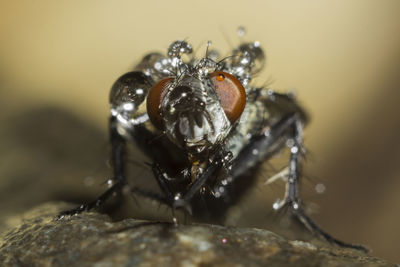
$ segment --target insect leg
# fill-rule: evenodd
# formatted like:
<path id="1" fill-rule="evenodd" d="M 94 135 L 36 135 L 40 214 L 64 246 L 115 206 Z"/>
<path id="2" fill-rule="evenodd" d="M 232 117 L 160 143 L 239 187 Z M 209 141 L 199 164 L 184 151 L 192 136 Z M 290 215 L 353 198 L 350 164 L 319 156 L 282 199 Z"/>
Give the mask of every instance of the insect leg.
<path id="1" fill-rule="evenodd" d="M 219 197 L 224 197 L 229 192 L 228 187 L 238 179 L 244 175 L 252 171 L 258 164 L 267 159 L 281 149 L 285 142 L 285 133 L 289 130 L 291 126 L 299 117 L 297 113 L 289 113 L 289 114 L 270 127 L 270 129 L 263 134 L 255 136 L 247 146 L 243 148 L 232 164 L 231 170 L 227 179 L 222 180 L 221 182 L 214 187 L 214 196 Z"/>
<path id="2" fill-rule="evenodd" d="M 117 123 L 116 118 L 112 116 L 109 123 L 110 133 L 110 140 L 112 147 L 112 152 L 111 159 L 113 167 L 114 181 L 111 187 L 109 188 L 95 200 L 89 203 L 81 205 L 75 208 L 61 212 L 56 218 L 60 219 L 65 216 L 73 215 L 81 213 L 85 211 L 89 211 L 102 205 L 112 196 L 116 193 L 121 191 L 122 187 L 126 184 L 125 177 L 125 165 L 124 161 L 126 150 L 126 141 L 120 135 L 117 130 Z"/>
<path id="3" fill-rule="evenodd" d="M 299 121 L 295 121 L 293 125 L 293 144 L 290 148 L 289 174 L 286 186 L 285 199 L 281 202 L 277 202 L 273 205 L 274 209 L 279 209 L 286 205 L 289 206 L 294 216 L 313 233 L 314 233 L 326 240 L 330 243 L 335 244 L 341 247 L 354 248 L 368 253 L 368 249 L 362 245 L 346 243 L 333 237 L 318 226 L 304 211 L 301 204 L 299 185 L 300 169 L 300 161 L 302 153 L 301 149 L 302 147 L 302 125 Z"/>
<path id="4" fill-rule="evenodd" d="M 223 164 L 223 160 L 219 159 L 215 159 L 211 164 L 202 174 L 202 175 L 193 182 L 188 190 L 185 195 L 181 198 L 174 201 L 174 205 L 175 207 L 184 206 L 184 204 L 186 204 L 190 202 L 194 195 L 200 191 L 201 187 L 205 184 L 208 179 L 210 179 L 217 169 Z"/>
<path id="5" fill-rule="evenodd" d="M 171 206 L 173 202 L 174 196 L 173 192 L 171 190 L 168 186 L 166 182 L 165 183 L 165 178 L 162 170 L 160 165 L 156 163 L 154 163 L 152 167 L 153 173 L 157 181 L 159 186 L 165 195 L 167 204 Z"/>
<path id="6" fill-rule="evenodd" d="M 290 157 L 288 169 L 288 176 L 284 200 L 274 203 L 273 208 L 277 210 L 285 206 L 289 207 L 295 217 L 307 228 L 312 232 L 333 244 L 343 247 L 354 248 L 365 252 L 369 250 L 361 245 L 346 243 L 333 237 L 320 228 L 304 211 L 302 207 L 299 187 L 300 167 L 300 162 L 303 151 L 302 142 L 302 133 L 303 123 L 299 114 L 295 112 L 288 114 L 279 121 L 270 127 L 270 129 L 262 135 L 256 136 L 240 153 L 233 163 L 232 171 L 230 172 L 229 179 L 226 179 L 214 187 L 214 196 L 220 197 L 224 197 L 229 190 L 229 185 L 233 183 L 258 164 L 268 158 L 281 148 L 285 144 L 287 140 L 291 140 L 292 145 L 290 148 Z"/>
<path id="7" fill-rule="evenodd" d="M 221 160 L 215 159 L 213 163 L 211 163 L 199 177 L 190 185 L 185 194 L 176 194 L 170 189 L 165 181 L 164 173 L 161 168 L 158 164 L 153 164 L 153 173 L 159 185 L 165 196 L 166 197 L 160 197 L 158 195 L 156 200 L 168 205 L 173 209 L 181 208 L 191 214 L 191 209 L 190 202 L 193 197 L 199 192 L 201 188 L 212 176 L 219 167 L 224 162 Z M 152 195 L 148 197 L 155 199 Z"/>

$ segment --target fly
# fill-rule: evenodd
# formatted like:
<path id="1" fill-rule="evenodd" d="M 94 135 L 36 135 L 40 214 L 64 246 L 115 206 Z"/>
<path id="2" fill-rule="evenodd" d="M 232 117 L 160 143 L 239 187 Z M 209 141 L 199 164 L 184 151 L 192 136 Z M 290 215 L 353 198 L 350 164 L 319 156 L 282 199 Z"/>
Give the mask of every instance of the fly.
<path id="1" fill-rule="evenodd" d="M 265 55 L 258 42 L 243 43 L 233 50 L 230 57 L 219 59 L 219 53 L 215 50 L 208 51 L 209 43 L 205 57 L 201 58 L 190 57 L 193 47 L 185 41 L 180 40 L 172 43 L 166 54 L 152 53 L 145 56 L 133 71 L 122 75 L 112 86 L 110 94 L 111 115 L 109 121 L 110 142 L 112 148 L 113 184 L 95 201 L 61 213 L 59 218 L 80 213 L 100 206 L 115 193 L 127 186 L 126 177 L 126 166 L 127 142 L 133 142 L 151 161 L 152 172 L 161 190 L 161 194 L 147 191 L 134 186 L 129 187 L 133 193 L 167 205 L 173 209 L 182 209 L 196 217 L 202 217 L 206 212 L 204 205 L 209 205 L 217 211 L 211 215 L 219 216 L 242 195 L 255 180 L 255 175 L 249 175 L 266 160 L 285 147 L 289 147 L 290 155 L 287 167 L 281 175 L 286 178 L 286 191 L 284 197 L 273 204 L 273 209 L 278 210 L 287 207 L 297 219 L 311 231 L 332 244 L 367 251 L 363 246 L 343 242 L 333 237 L 324 231 L 304 212 L 299 190 L 300 164 L 305 152 L 303 145 L 303 130 L 308 120 L 306 113 L 298 104 L 292 95 L 278 93 L 272 90 L 252 85 L 252 78 L 264 67 Z"/>

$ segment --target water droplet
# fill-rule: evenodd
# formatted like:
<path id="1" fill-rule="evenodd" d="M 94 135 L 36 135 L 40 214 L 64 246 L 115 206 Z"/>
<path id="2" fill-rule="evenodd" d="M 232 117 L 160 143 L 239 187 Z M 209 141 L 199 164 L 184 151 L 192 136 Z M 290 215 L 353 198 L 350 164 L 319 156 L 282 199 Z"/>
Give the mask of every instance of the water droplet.
<path id="1" fill-rule="evenodd" d="M 259 153 L 260 152 L 256 149 L 253 149 L 252 152 L 253 155 L 258 155 Z"/>
<path id="2" fill-rule="evenodd" d="M 280 207 L 280 199 L 278 198 L 273 204 L 272 206 L 274 210 L 278 210 Z"/>
<path id="3" fill-rule="evenodd" d="M 290 150 L 292 154 L 294 154 L 298 153 L 299 150 L 297 146 L 293 146 Z"/>
<path id="4" fill-rule="evenodd" d="M 293 139 L 288 139 L 286 142 L 286 146 L 290 148 L 291 147 L 293 147 L 295 143 Z"/>
<path id="5" fill-rule="evenodd" d="M 123 108 L 125 111 L 129 111 L 128 112 L 133 110 L 134 108 L 134 107 L 133 103 L 127 103 L 123 104 Z"/>
<path id="6" fill-rule="evenodd" d="M 240 37 L 242 37 L 246 34 L 246 30 L 243 26 L 239 26 L 241 27 L 238 27 L 237 31 L 237 35 Z"/>
<path id="7" fill-rule="evenodd" d="M 326 190 L 326 186 L 324 184 L 320 183 L 315 186 L 315 191 L 319 194 L 323 194 Z"/>
<path id="8" fill-rule="evenodd" d="M 161 63 L 158 62 L 154 64 L 154 68 L 158 70 L 160 70 L 162 67 Z"/>
<path id="9" fill-rule="evenodd" d="M 222 238 L 221 241 L 223 244 L 227 243 L 227 239 L 226 238 Z"/>

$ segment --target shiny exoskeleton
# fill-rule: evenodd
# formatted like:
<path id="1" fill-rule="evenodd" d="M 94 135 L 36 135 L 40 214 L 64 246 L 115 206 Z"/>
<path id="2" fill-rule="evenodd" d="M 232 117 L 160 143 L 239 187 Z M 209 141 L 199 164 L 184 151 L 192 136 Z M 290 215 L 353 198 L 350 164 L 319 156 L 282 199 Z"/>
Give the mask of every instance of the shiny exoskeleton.
<path id="1" fill-rule="evenodd" d="M 111 187 L 95 201 L 62 213 L 58 217 L 76 214 L 100 206 L 111 196 L 126 186 L 126 143 L 133 142 L 150 160 L 153 174 L 163 194 L 147 191 L 135 186 L 130 186 L 131 192 L 166 204 L 173 209 L 181 209 L 199 218 L 207 216 L 222 216 L 227 207 L 240 198 L 255 179 L 255 175 L 251 175 L 252 171 L 271 156 L 283 148 L 289 147 L 290 155 L 286 175 L 286 192 L 284 198 L 273 205 L 274 209 L 289 208 L 295 217 L 314 233 L 334 244 L 341 246 L 365 250 L 364 246 L 348 244 L 334 238 L 319 228 L 303 210 L 299 192 L 300 161 L 304 153 L 302 133 L 307 120 L 306 114 L 291 94 L 281 94 L 269 89 L 252 86 L 252 77 L 263 68 L 265 55 L 258 42 L 243 43 L 232 51 L 231 56 L 220 59 L 217 51 L 208 49 L 204 58 L 190 57 L 193 48 L 185 41 L 175 41 L 170 45 L 167 54 L 152 53 L 145 56 L 132 72 L 126 73 L 115 82 L 110 93 L 111 114 L 110 119 L 110 140 L 112 148 L 113 183 Z M 207 205 L 213 209 L 204 209 Z"/>

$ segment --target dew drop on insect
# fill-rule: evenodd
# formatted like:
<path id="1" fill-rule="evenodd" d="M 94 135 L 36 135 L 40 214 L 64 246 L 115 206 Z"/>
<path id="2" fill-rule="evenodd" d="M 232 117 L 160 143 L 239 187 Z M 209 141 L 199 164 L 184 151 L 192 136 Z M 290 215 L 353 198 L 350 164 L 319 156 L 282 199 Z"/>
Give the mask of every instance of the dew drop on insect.
<path id="1" fill-rule="evenodd" d="M 252 152 L 253 155 L 258 155 L 259 153 L 260 152 L 256 149 L 253 149 Z"/>
<path id="2" fill-rule="evenodd" d="M 318 183 L 315 187 L 315 191 L 319 194 L 323 194 L 326 190 L 326 186 L 323 184 L 322 183 Z"/>
<path id="3" fill-rule="evenodd" d="M 144 91 L 142 88 L 138 88 L 137 90 L 136 88 L 136 94 L 141 95 L 145 92 Z"/>
<path id="4" fill-rule="evenodd" d="M 126 111 L 131 111 L 135 108 L 134 107 L 133 103 L 126 103 L 123 105 L 123 109 Z"/>
<path id="5" fill-rule="evenodd" d="M 291 153 L 296 154 L 298 151 L 298 147 L 296 146 L 294 146 L 290 149 Z"/>
<path id="6" fill-rule="evenodd" d="M 162 64 L 159 62 L 158 62 L 154 64 L 154 68 L 158 70 L 160 70 L 162 68 Z"/>
<path id="7" fill-rule="evenodd" d="M 280 199 L 278 198 L 273 204 L 272 206 L 274 210 L 278 210 L 280 206 Z"/>
<path id="8" fill-rule="evenodd" d="M 290 148 L 293 147 L 295 143 L 293 139 L 288 139 L 286 142 L 286 146 Z"/>
<path id="9" fill-rule="evenodd" d="M 222 238 L 221 241 L 223 244 L 227 243 L 227 239 L 226 238 Z"/>
<path id="10" fill-rule="evenodd" d="M 217 50 L 211 49 L 213 50 L 209 50 L 208 54 L 208 58 L 213 59 L 211 60 L 217 61 L 217 60 L 219 56 L 219 54 Z"/>
<path id="11" fill-rule="evenodd" d="M 239 26 L 241 27 L 238 27 L 237 31 L 237 35 L 240 37 L 242 37 L 246 34 L 246 30 L 243 26 Z"/>

